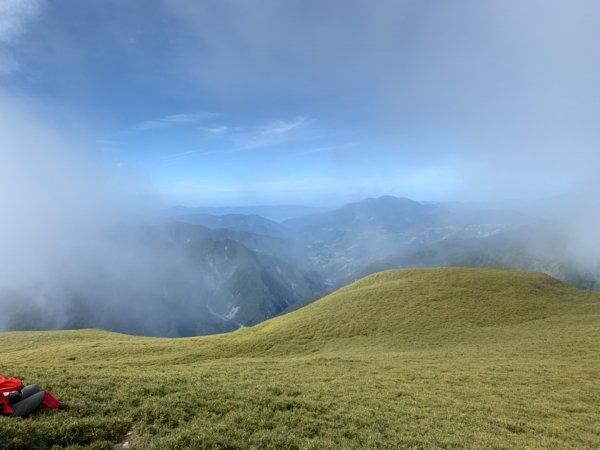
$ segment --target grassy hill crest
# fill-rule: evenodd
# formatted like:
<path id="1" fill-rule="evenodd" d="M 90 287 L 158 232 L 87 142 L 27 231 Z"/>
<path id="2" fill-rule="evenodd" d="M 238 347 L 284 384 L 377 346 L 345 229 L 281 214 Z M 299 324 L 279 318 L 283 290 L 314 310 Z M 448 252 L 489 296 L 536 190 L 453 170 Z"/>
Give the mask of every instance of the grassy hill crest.
<path id="1" fill-rule="evenodd" d="M 221 335 L 178 339 L 136 337 L 94 330 L 0 334 L 2 374 L 42 384 L 73 406 L 68 411 L 42 414 L 26 421 L 0 418 L 0 448 L 47 448 L 51 446 L 109 448 L 133 431 L 132 447 L 144 448 L 465 448 L 597 448 L 600 444 L 600 379 L 600 293 L 579 290 L 543 274 L 493 270 L 450 268 L 387 271 L 375 274 L 339 290 L 306 307 L 252 327 Z"/>

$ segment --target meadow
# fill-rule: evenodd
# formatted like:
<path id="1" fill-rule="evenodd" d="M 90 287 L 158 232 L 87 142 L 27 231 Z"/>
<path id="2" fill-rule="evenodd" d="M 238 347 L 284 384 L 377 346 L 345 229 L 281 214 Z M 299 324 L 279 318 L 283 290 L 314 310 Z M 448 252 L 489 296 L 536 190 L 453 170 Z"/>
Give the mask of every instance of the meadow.
<path id="1" fill-rule="evenodd" d="M 0 333 L 0 373 L 44 386 L 69 405 L 66 410 L 41 412 L 28 419 L 0 417 L 0 449 L 75 448 L 113 449 L 116 445 L 150 449 L 257 448 L 290 449 L 355 448 L 542 448 L 547 449 L 600 448 L 600 293 L 579 290 L 543 274 L 494 270 L 453 268 L 389 271 L 371 275 L 303 308 L 252 327 L 221 335 L 176 339 L 135 337 L 98 330 Z"/>

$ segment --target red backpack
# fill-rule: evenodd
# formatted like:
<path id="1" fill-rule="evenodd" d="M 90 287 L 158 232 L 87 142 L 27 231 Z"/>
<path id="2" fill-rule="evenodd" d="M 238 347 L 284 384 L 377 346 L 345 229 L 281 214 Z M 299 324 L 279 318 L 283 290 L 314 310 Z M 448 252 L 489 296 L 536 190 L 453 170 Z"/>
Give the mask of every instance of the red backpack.
<path id="1" fill-rule="evenodd" d="M 6 392 L 18 391 L 22 389 L 23 383 L 19 380 L 15 378 L 6 377 L 0 376 L 0 414 L 9 415 L 13 413 L 13 409 L 10 404 L 7 397 L 3 394 Z"/>
<path id="2" fill-rule="evenodd" d="M 21 390 L 24 384 L 19 380 L 15 378 L 6 377 L 0 376 L 0 393 L 15 391 Z"/>

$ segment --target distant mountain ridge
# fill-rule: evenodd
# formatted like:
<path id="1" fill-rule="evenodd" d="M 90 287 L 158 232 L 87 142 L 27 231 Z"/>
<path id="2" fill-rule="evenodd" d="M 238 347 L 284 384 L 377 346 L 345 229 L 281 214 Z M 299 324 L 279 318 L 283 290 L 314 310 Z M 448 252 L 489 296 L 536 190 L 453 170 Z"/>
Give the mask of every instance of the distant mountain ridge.
<path id="1" fill-rule="evenodd" d="M 273 221 L 278 222 L 301 216 L 319 212 L 325 210 L 325 208 L 312 207 L 300 205 L 269 205 L 247 206 L 217 207 L 188 207 L 179 205 L 168 209 L 163 212 L 164 217 L 168 218 L 170 217 L 200 214 L 207 214 L 219 216 L 230 215 L 257 215 Z"/>
<path id="2" fill-rule="evenodd" d="M 211 229 L 226 229 L 234 231 L 248 232 L 261 235 L 270 236 L 281 236 L 283 233 L 283 227 L 278 223 L 255 214 L 226 214 L 221 216 L 208 214 L 184 214 L 184 215 L 171 216 L 170 220 L 192 224 L 196 224 L 204 226 Z"/>
<path id="3" fill-rule="evenodd" d="M 420 203 L 409 199 L 386 196 L 378 198 L 371 198 L 345 205 L 338 209 L 288 220 L 282 223 L 289 231 L 293 245 L 301 265 L 310 271 L 326 273 L 326 283 L 334 289 L 369 273 L 366 269 L 376 264 L 381 270 L 396 267 L 404 267 L 401 262 L 405 255 L 412 254 L 433 243 L 451 240 L 455 241 L 490 236 L 514 227 L 521 222 L 500 212 L 486 212 L 473 207 L 455 203 Z"/>
<path id="4" fill-rule="evenodd" d="M 564 240 L 565 231 L 503 209 L 492 210 L 461 203 L 421 203 L 409 199 L 384 196 L 348 204 L 336 209 L 320 211 L 278 222 L 253 214 L 218 214 L 196 213 L 177 215 L 157 223 L 114 231 L 107 265 L 95 266 L 93 261 L 73 261 L 78 271 L 72 276 L 56 275 L 52 284 L 60 288 L 51 295 L 61 296 L 60 308 L 46 315 L 36 309 L 30 293 L 0 291 L 0 305 L 19 297 L 20 310 L 13 310 L 3 318 L 5 328 L 11 329 L 96 327 L 136 334 L 163 336 L 186 336 L 221 332 L 256 323 L 307 304 L 327 293 L 367 275 L 387 269 L 449 266 L 482 267 L 541 271 L 586 289 L 600 289 L 600 266 L 584 266 L 573 259 Z"/>

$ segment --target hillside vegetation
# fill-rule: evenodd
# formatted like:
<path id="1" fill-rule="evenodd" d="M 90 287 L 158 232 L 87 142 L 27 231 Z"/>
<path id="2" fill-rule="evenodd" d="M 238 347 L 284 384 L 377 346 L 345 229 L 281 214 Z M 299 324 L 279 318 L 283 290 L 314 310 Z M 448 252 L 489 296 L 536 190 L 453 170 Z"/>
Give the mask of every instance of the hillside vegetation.
<path id="1" fill-rule="evenodd" d="M 181 339 L 143 338 L 95 330 L 0 333 L 0 373 L 43 385 L 70 405 L 66 411 L 44 412 L 26 420 L 0 417 L 0 449 L 67 447 L 113 448 L 116 443 L 127 441 L 132 448 L 489 448 L 600 448 L 600 293 L 581 291 L 543 274 L 491 270 L 450 268 L 380 272 L 354 283 L 306 307 L 258 325 L 222 335 Z"/>

